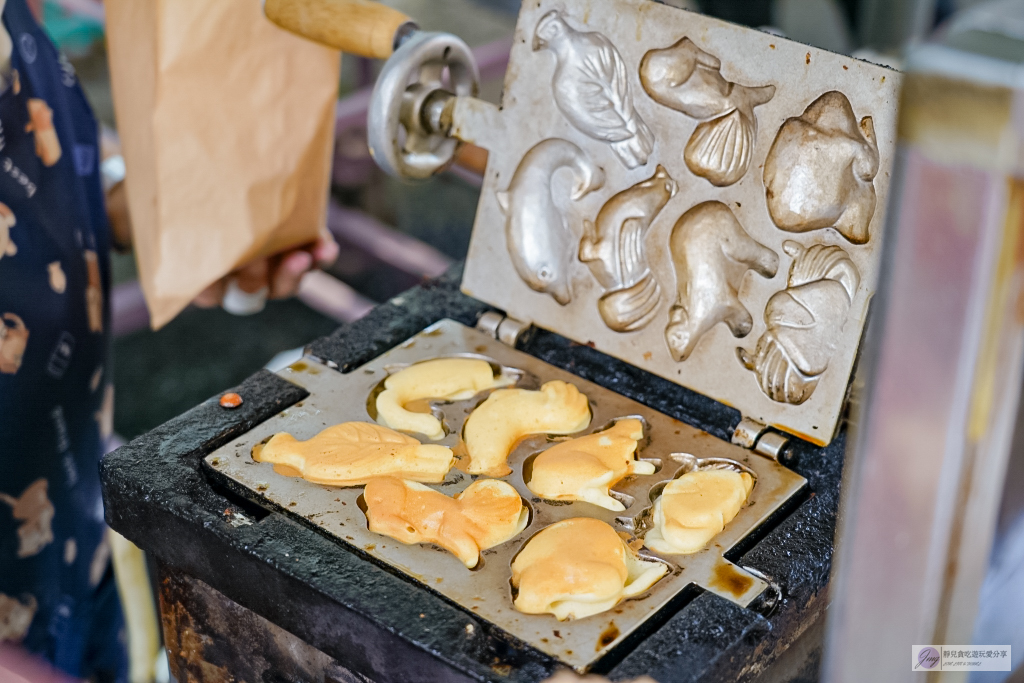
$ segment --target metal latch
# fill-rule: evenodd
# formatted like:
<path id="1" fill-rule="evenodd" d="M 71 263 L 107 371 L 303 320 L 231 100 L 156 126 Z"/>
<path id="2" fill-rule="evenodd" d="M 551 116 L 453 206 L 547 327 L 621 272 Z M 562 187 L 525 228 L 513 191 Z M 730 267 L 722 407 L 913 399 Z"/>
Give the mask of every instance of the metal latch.
<path id="1" fill-rule="evenodd" d="M 732 443 L 751 450 L 759 454 L 772 459 L 778 461 L 783 450 L 788 444 L 789 438 L 775 431 L 770 431 L 765 424 L 750 418 L 743 418 L 735 429 L 731 439 Z"/>
<path id="2" fill-rule="evenodd" d="M 490 311 L 483 314 L 478 320 L 476 328 L 508 346 L 515 348 L 518 343 L 526 341 L 532 333 L 532 323 L 524 322 L 495 311 Z"/>

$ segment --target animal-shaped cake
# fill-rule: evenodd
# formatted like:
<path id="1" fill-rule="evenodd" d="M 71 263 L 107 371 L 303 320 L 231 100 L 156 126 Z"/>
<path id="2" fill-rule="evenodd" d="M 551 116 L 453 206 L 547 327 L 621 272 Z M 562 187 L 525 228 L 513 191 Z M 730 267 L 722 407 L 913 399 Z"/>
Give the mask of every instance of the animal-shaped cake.
<path id="1" fill-rule="evenodd" d="M 407 405 L 415 401 L 426 399 L 449 401 L 465 400 L 485 390 L 507 385 L 513 382 L 511 378 L 495 376 L 490 363 L 484 360 L 467 358 L 441 358 L 414 364 L 391 375 L 385 381 L 385 390 L 378 395 L 375 403 L 378 423 L 397 430 L 421 433 L 434 441 L 443 438 L 445 433 L 441 421 L 428 412 L 416 412 L 408 409 Z"/>
<path id="2" fill-rule="evenodd" d="M 518 592 L 514 600 L 514 609 L 527 614 L 551 613 L 560 620 L 579 619 L 610 610 L 622 600 L 639 595 L 651 588 L 668 570 L 667 565 L 639 557 L 607 523 L 593 518 L 573 518 L 550 525 L 531 538 L 514 559 L 512 565 L 512 585 Z"/>
<path id="3" fill-rule="evenodd" d="M 573 385 L 557 379 L 544 384 L 539 391 L 514 388 L 496 390 L 469 415 L 464 430 L 464 439 L 470 460 L 467 470 L 470 474 L 481 474 L 498 477 L 507 475 L 512 471 L 507 462 L 507 457 L 518 442 L 525 437 L 536 434 L 566 435 L 581 431 L 589 425 L 591 417 L 588 399 Z"/>
<path id="4" fill-rule="evenodd" d="M 754 481 L 750 474 L 726 469 L 708 469 L 688 472 L 666 485 L 660 497 L 654 503 L 654 526 L 645 536 L 644 545 L 654 551 L 666 554 L 690 554 L 700 551 L 734 518 L 745 503 L 754 485 Z"/>
<path id="5" fill-rule="evenodd" d="M 609 489 L 628 475 L 652 475 L 656 469 L 653 463 L 634 460 L 638 442 L 643 436 L 643 424 L 638 418 L 628 418 L 617 421 L 610 429 L 560 443 L 540 453 L 533 461 L 532 475 L 526 486 L 540 498 L 553 500 L 584 501 L 614 511 L 626 509 L 622 503 L 609 495 Z"/>

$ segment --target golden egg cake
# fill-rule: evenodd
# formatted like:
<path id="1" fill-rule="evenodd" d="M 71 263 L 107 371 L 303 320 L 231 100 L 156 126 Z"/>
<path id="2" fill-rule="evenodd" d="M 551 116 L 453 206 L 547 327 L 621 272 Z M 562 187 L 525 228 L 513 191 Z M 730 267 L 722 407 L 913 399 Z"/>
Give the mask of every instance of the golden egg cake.
<path id="1" fill-rule="evenodd" d="M 253 449 L 253 459 L 294 468 L 302 478 L 315 483 L 339 486 L 361 486 L 374 477 L 395 476 L 421 482 L 438 483 L 443 481 L 454 461 L 452 449 L 440 445 L 422 444 L 416 439 L 381 426 L 363 422 L 346 422 L 327 428 L 307 441 L 300 441 L 287 433 L 276 433 L 266 444 Z"/>
<path id="2" fill-rule="evenodd" d="M 664 563 L 641 559 L 607 523 L 593 518 L 572 518 L 548 526 L 528 541 L 512 563 L 512 586 L 519 591 L 514 600 L 514 609 L 527 614 L 551 613 L 560 620 L 579 619 L 610 610 L 622 600 L 645 592 L 669 570 Z"/>
<path id="3" fill-rule="evenodd" d="M 646 475 L 655 473 L 655 464 L 634 460 L 639 439 L 643 439 L 643 423 L 634 417 L 620 420 L 607 430 L 560 443 L 540 453 L 533 462 L 532 475 L 526 486 L 539 497 L 550 500 L 583 501 L 614 511 L 621 511 L 626 508 L 622 503 L 609 495 L 610 488 L 627 476 L 635 474 Z"/>
<path id="4" fill-rule="evenodd" d="M 646 535 L 644 541 L 645 546 L 657 552 L 667 554 L 688 554 L 698 552 L 734 518 L 745 503 L 754 485 L 754 481 L 750 474 L 727 469 L 709 469 L 689 472 L 670 482 L 654 505 L 654 526 Z"/>
<path id="5" fill-rule="evenodd" d="M 504 543 L 522 531 L 528 523 L 529 513 L 517 491 L 505 481 L 487 479 L 476 481 L 453 498 L 418 483 L 391 477 L 384 477 L 368 481 L 364 493 L 369 531 L 388 536 L 406 544 L 433 543 L 451 552 L 468 568 L 476 568 L 482 550 Z"/>
<path id="6" fill-rule="evenodd" d="M 546 382 L 538 391 L 514 388 L 496 390 L 470 414 L 464 429 L 464 438 L 470 461 L 466 471 L 472 474 L 483 474 L 489 476 L 504 476 L 512 472 L 507 463 L 507 457 L 518 442 L 528 436 L 538 434 L 553 434 L 562 435 L 576 433 L 589 426 L 591 415 L 588 399 L 574 385 L 558 380 Z"/>
<path id="7" fill-rule="evenodd" d="M 406 406 L 415 401 L 429 399 L 445 401 L 466 400 L 483 391 L 512 384 L 514 380 L 501 376 L 495 376 L 491 364 L 485 360 L 466 358 L 443 358 L 417 363 L 405 368 L 387 378 L 384 384 L 385 389 L 376 397 L 377 422 L 392 429 L 420 433 L 432 440 L 442 439 L 445 434 L 441 422 L 432 414 L 411 410 Z"/>

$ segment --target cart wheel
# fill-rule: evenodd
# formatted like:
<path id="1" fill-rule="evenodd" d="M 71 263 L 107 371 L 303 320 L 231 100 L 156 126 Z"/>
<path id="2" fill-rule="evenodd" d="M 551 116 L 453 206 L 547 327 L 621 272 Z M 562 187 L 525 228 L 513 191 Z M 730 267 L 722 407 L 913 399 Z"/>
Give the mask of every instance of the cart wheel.
<path id="1" fill-rule="evenodd" d="M 446 126 L 442 121 L 442 112 L 453 96 L 476 96 L 479 86 L 479 73 L 471 50 L 460 38 L 447 33 L 416 33 L 405 41 L 385 63 L 373 91 L 368 114 L 368 141 L 371 154 L 379 166 L 390 175 L 405 178 L 426 178 L 446 168 L 451 162 L 460 143 L 446 134 Z"/>

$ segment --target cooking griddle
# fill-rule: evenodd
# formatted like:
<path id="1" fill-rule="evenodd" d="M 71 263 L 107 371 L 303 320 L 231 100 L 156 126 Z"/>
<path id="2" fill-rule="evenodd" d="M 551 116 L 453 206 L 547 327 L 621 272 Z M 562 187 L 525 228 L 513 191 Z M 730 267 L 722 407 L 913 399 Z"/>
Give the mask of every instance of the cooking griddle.
<path id="1" fill-rule="evenodd" d="M 385 354 L 344 375 L 306 358 L 281 371 L 280 376 L 309 390 L 309 397 L 205 457 L 205 465 L 275 506 L 314 525 L 332 537 L 426 587 L 525 642 L 582 672 L 586 670 L 686 589 L 694 584 L 745 607 L 767 589 L 766 581 L 728 560 L 728 552 L 799 493 L 807 480 L 773 460 L 724 441 L 507 346 L 477 330 L 451 320 L 441 320 Z M 645 423 L 645 437 L 636 456 L 659 466 L 655 475 L 631 477 L 612 489 L 627 509 L 618 513 L 584 502 L 545 501 L 534 496 L 524 484 L 523 469 L 534 454 L 567 437 L 532 436 L 519 443 L 508 459 L 514 473 L 502 478 L 518 490 L 532 512 L 528 527 L 512 540 L 483 552 L 481 566 L 469 571 L 454 555 L 430 544 L 407 545 L 368 530 L 361 499 L 363 487 L 335 488 L 276 473 L 272 464 L 253 461 L 251 448 L 281 430 L 303 440 L 334 424 L 351 420 L 373 421 L 372 401 L 388 374 L 420 360 L 467 355 L 491 361 L 506 375 L 521 376 L 516 386 L 534 389 L 553 378 L 575 384 L 589 398 L 593 415 L 590 427 L 575 437 L 602 430 L 619 418 L 638 415 Z M 728 468 L 750 472 L 756 481 L 747 504 L 705 550 L 691 555 L 660 555 L 643 549 L 641 555 L 667 563 L 671 571 L 641 597 L 624 601 L 610 612 L 560 623 L 551 615 L 526 615 L 513 610 L 510 563 L 526 541 L 546 526 L 571 517 L 594 517 L 634 539 L 646 532 L 652 503 L 666 482 L 686 472 L 705 468 Z M 466 417 L 486 397 L 482 393 L 471 400 L 431 404 L 449 429 L 441 444 L 456 448 Z M 455 468 L 443 484 L 433 487 L 450 496 L 464 490 L 475 478 Z"/>

